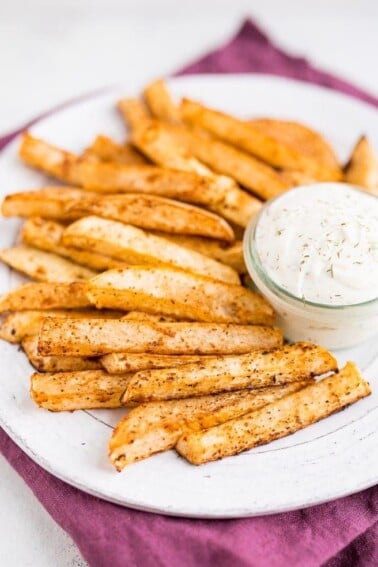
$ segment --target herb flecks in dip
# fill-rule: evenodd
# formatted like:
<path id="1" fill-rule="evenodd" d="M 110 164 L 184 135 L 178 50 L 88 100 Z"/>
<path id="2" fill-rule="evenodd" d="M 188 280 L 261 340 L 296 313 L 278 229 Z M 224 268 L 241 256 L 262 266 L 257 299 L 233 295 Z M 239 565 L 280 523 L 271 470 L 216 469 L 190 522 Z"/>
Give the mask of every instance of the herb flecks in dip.
<path id="1" fill-rule="evenodd" d="M 305 301 L 329 305 L 351 305 L 374 300 L 378 295 L 378 199 L 347 185 L 330 183 L 325 183 L 320 185 L 303 187 L 286 193 L 272 203 L 261 215 L 255 234 L 256 250 L 265 271 L 272 281 L 288 292 Z"/>

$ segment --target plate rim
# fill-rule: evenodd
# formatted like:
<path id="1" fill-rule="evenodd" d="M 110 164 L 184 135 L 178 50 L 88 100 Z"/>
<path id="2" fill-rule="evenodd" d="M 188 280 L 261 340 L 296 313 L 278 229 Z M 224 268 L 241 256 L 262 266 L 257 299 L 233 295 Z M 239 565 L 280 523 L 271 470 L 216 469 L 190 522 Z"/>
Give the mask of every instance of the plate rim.
<path id="1" fill-rule="evenodd" d="M 335 495 L 335 488 L 331 489 L 333 494 L 317 500 L 315 493 L 305 503 L 301 502 L 294 505 L 280 506 L 273 509 L 264 510 L 244 511 L 230 509 L 207 514 L 200 511 L 198 514 L 191 512 L 180 511 L 169 505 L 164 509 L 158 506 L 151 506 L 123 500 L 117 498 L 102 492 L 98 492 L 90 487 L 83 485 L 76 479 L 65 474 L 60 475 L 41 455 L 34 453 L 18 433 L 6 424 L 1 414 L 0 423 L 2 428 L 25 454 L 50 474 L 77 489 L 102 499 L 122 506 L 153 513 L 179 517 L 210 519 L 254 517 L 302 509 L 332 501 L 342 497 L 346 497 L 376 485 L 378 481 L 378 477 L 371 478 L 357 487 L 347 491 L 339 490 Z M 178 76 L 168 79 L 168 83 L 196 79 L 230 81 L 237 79 L 248 80 L 267 80 L 278 83 L 294 84 L 310 91 L 316 90 L 322 93 L 344 99 L 372 110 L 376 109 L 373 104 L 358 99 L 349 94 L 338 92 L 328 87 L 294 79 L 269 74 L 259 73 L 217 74 L 194 74 Z M 48 110 L 35 119 L 28 122 L 26 127 L 32 127 L 48 120 L 55 115 L 76 106 L 112 93 L 122 88 L 130 88 L 119 84 L 101 88 L 62 103 Z M 4 155 L 8 153 L 21 137 L 23 131 L 19 129 L 4 135 L 0 139 L 10 137 L 9 141 L 3 146 L 0 152 L 0 164 Z"/>

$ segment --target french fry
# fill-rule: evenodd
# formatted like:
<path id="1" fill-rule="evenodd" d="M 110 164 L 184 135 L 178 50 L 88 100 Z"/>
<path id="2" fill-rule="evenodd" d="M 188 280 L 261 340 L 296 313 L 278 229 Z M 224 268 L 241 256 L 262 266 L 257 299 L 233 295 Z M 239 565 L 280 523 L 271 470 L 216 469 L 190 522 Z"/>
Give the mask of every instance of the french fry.
<path id="1" fill-rule="evenodd" d="M 157 121 L 154 126 L 160 133 L 161 138 L 165 137 L 175 142 L 183 147 L 194 156 L 217 173 L 228 176 L 255 193 L 259 198 L 268 199 L 276 196 L 289 188 L 289 184 L 271 167 L 250 155 L 212 137 L 202 131 L 183 126 L 179 127 Z"/>
<path id="2" fill-rule="evenodd" d="M 185 149 L 183 145 L 177 143 L 177 139 L 173 138 L 169 132 L 160 125 L 162 124 L 155 120 L 147 120 L 137 124 L 133 129 L 131 135 L 132 143 L 145 155 L 154 162 L 163 167 L 180 171 L 187 171 L 210 177 L 215 176 L 214 172 L 206 166 Z M 229 179 L 230 189 L 233 185 L 233 181 Z"/>
<path id="3" fill-rule="evenodd" d="M 194 101 L 183 99 L 181 106 L 181 115 L 184 121 L 190 125 L 202 128 L 225 141 L 251 154 L 276 167 L 303 171 L 314 176 L 318 180 L 341 180 L 341 173 L 339 168 L 328 167 L 309 156 L 265 133 L 253 125 L 228 115 L 206 107 Z"/>
<path id="4" fill-rule="evenodd" d="M 163 80 L 156 80 L 148 85 L 144 90 L 143 94 L 152 115 L 162 120 L 165 120 L 171 122 L 180 122 L 181 119 L 179 110 L 177 106 L 174 102 Z"/>
<path id="5" fill-rule="evenodd" d="M 283 170 L 279 172 L 280 177 L 288 184 L 290 188 L 298 186 L 312 184 L 318 182 L 312 176 L 300 171 L 288 170 Z"/>
<path id="6" fill-rule="evenodd" d="M 233 455 L 291 434 L 320 420 L 370 394 L 371 390 L 369 385 L 361 376 L 355 365 L 349 362 L 340 372 L 308 386 L 298 392 L 291 394 L 260 409 L 225 423 L 203 431 L 186 433 L 181 437 L 176 446 L 176 450 L 190 462 L 197 465 L 227 456 Z"/>
<path id="7" fill-rule="evenodd" d="M 28 165 L 44 172 L 47 174 L 72 185 L 81 185 L 80 164 L 78 157 L 71 153 L 56 147 L 40 139 L 34 137 L 26 131 L 23 136 L 19 150 L 19 156 Z"/>
<path id="8" fill-rule="evenodd" d="M 165 451 L 173 448 L 184 432 L 206 428 L 215 426 L 255 410 L 302 388 L 308 385 L 310 381 L 303 381 L 287 385 L 260 389 L 255 391 L 246 390 L 198 397 L 144 404 L 132 410 L 126 417 L 122 419 L 114 430 L 109 445 L 109 452 L 110 460 L 118 470 L 122 470 L 127 464 L 146 458 L 158 452 Z"/>
<path id="9" fill-rule="evenodd" d="M 95 318 L 119 318 L 121 313 L 113 311 L 108 312 L 106 311 L 86 310 L 80 311 L 73 310 L 67 311 L 63 310 L 31 310 L 11 313 L 3 319 L 0 325 L 0 338 L 11 343 L 20 343 L 25 337 L 35 335 L 39 333 L 46 318 L 51 317 L 58 319 L 70 318 L 75 319 L 85 318 L 87 320 Z"/>
<path id="10" fill-rule="evenodd" d="M 312 158 L 327 167 L 340 173 L 340 165 L 333 149 L 327 141 L 317 132 L 309 127 L 297 122 L 273 119 L 265 118 L 259 118 L 248 121 L 254 128 L 269 136 L 283 143 Z"/>
<path id="11" fill-rule="evenodd" d="M 122 320 L 146 321 L 155 322 L 174 322 L 178 320 L 173 317 L 170 317 L 165 315 L 159 314 L 146 313 L 141 311 L 134 311 L 134 310 L 127 313 L 126 315 L 122 316 Z"/>
<path id="12" fill-rule="evenodd" d="M 363 188 L 375 195 L 378 195 L 378 160 L 371 145 L 366 137 L 362 136 L 358 141 L 352 152 L 350 159 L 345 169 L 345 181 Z"/>
<path id="13" fill-rule="evenodd" d="M 192 171 L 176 171 L 150 165 L 138 166 L 129 166 L 117 163 L 105 162 L 98 162 L 91 160 L 82 160 L 80 166 L 82 185 L 87 190 L 103 193 L 146 193 L 175 199 L 191 203 L 203 205 L 207 208 L 242 226 L 246 226 L 250 218 L 259 211 L 261 204 L 258 200 L 249 195 L 232 184 L 232 180 L 224 176 L 206 177 Z"/>
<path id="14" fill-rule="evenodd" d="M 244 260 L 243 251 L 243 241 L 237 241 L 232 244 L 229 244 L 204 237 L 185 235 L 175 235 L 156 232 L 156 236 L 161 236 L 179 245 L 196 251 L 206 256 L 208 256 L 231 267 L 240 274 L 245 274 L 247 270 Z"/>
<path id="15" fill-rule="evenodd" d="M 231 268 L 203 255 L 180 246 L 135 227 L 118 222 L 92 216 L 80 219 L 69 226 L 64 232 L 62 241 L 65 246 L 72 246 L 97 252 L 131 264 L 166 264 L 184 269 L 222 281 L 235 284 L 239 283 L 238 274 Z"/>
<path id="16" fill-rule="evenodd" d="M 274 320 L 273 310 L 263 297 L 245 288 L 239 286 L 227 284 L 171 267 L 134 266 L 120 270 L 112 270 L 105 272 L 90 280 L 87 293 L 90 300 L 97 308 L 112 308 L 130 310 L 138 310 L 150 313 L 170 315 L 180 319 L 209 322 L 247 324 L 272 324 Z"/>
<path id="17" fill-rule="evenodd" d="M 139 321 L 115 320 L 111 321 L 94 319 L 86 320 L 48 318 L 44 322 L 40 335 L 38 348 L 40 355 L 98 356 L 115 352 L 166 354 L 223 354 L 244 353 L 260 348 L 271 349 L 282 344 L 282 335 L 279 329 L 268 327 L 202 323 L 187 323 L 183 322 L 171 323 L 158 323 Z"/>
<path id="18" fill-rule="evenodd" d="M 69 282 L 87 279 L 94 276 L 97 273 L 87 268 L 74 263 L 56 254 L 40 250 L 31 246 L 19 245 L 6 249 L 0 250 L 0 260 L 12 268 L 38 281 L 53 282 Z"/>
<path id="19" fill-rule="evenodd" d="M 16 216 L 23 217 L 41 217 L 49 219 L 68 220 L 74 220 L 80 217 L 74 212 L 67 210 L 67 205 L 84 196 L 89 198 L 90 194 L 79 189 L 64 187 L 47 187 L 39 190 L 28 191 L 11 194 L 6 196 L 2 204 L 2 214 L 6 217 L 12 217 Z"/>
<path id="20" fill-rule="evenodd" d="M 193 205 L 153 195 L 133 194 L 125 194 L 121 195 L 91 196 L 74 201 L 69 208 L 78 217 L 94 215 L 136 226 L 145 229 L 170 233 L 197 235 L 232 242 L 234 238 L 233 230 L 227 222 L 219 216 Z"/>
<path id="21" fill-rule="evenodd" d="M 41 372 L 66 372 L 103 369 L 103 367 L 99 360 L 95 358 L 83 357 L 50 356 L 44 357 L 39 355 L 38 350 L 38 336 L 36 335 L 26 336 L 22 341 L 22 347 L 29 361 L 35 369 Z"/>
<path id="22" fill-rule="evenodd" d="M 83 280 L 78 282 L 65 283 L 43 282 L 32 282 L 24 284 L 4 295 L 0 297 L 0 312 L 12 311 L 62 309 L 76 309 L 90 307 L 91 305 L 86 295 L 86 284 Z"/>
<path id="23" fill-rule="evenodd" d="M 215 210 L 228 219 L 244 227 L 253 215 L 257 213 L 261 206 L 261 201 L 241 190 L 237 185 L 234 180 L 229 177 L 217 175 L 196 158 L 174 139 L 167 131 L 160 127 L 158 121 L 145 121 L 132 130 L 132 142 L 146 155 L 153 161 L 165 167 L 181 171 L 194 172 L 223 184 L 226 188 L 224 199 L 216 204 Z"/>
<path id="24" fill-rule="evenodd" d="M 142 165 L 148 163 L 148 160 L 129 143 L 119 144 L 108 137 L 103 135 L 98 135 L 89 147 L 85 151 L 83 155 L 85 159 L 89 157 L 98 159 L 107 162 L 107 161 L 129 165 Z"/>
<path id="25" fill-rule="evenodd" d="M 122 375 L 112 376 L 100 370 L 86 370 L 84 371 L 68 372 L 34 373 L 31 377 L 31 386 L 30 390 L 31 396 L 37 405 L 51 411 L 70 411 L 82 409 L 113 408 L 121 407 L 120 397 L 128 382 L 130 375 Z"/>
<path id="26" fill-rule="evenodd" d="M 111 353 L 100 357 L 101 366 L 110 374 L 122 374 L 126 372 L 137 372 L 143 370 L 158 368 L 170 368 L 196 362 L 200 362 L 210 357 L 206 355 L 197 356 L 193 355 L 165 355 L 142 353 L 137 354 L 129 353 Z"/>
<path id="27" fill-rule="evenodd" d="M 133 128 L 142 122 L 151 118 L 151 115 L 147 107 L 144 102 L 139 99 L 135 98 L 125 98 L 118 101 L 117 107 L 125 123 L 129 128 Z"/>
<path id="28" fill-rule="evenodd" d="M 130 381 L 124 396 L 124 401 L 133 401 L 142 402 L 204 395 L 247 388 L 251 389 L 285 384 L 298 381 L 329 372 L 337 369 L 337 363 L 334 357 L 326 350 L 310 343 L 297 343 L 270 351 L 256 352 L 240 356 L 228 357 L 219 357 L 215 360 L 209 360 L 169 369 L 140 371 Z"/>
<path id="29" fill-rule="evenodd" d="M 90 268 L 97 271 L 120 268 L 128 266 L 125 262 L 118 261 L 108 256 L 87 250 L 81 250 L 78 248 L 65 246 L 61 244 L 65 226 L 56 222 L 39 218 L 30 218 L 23 225 L 20 235 L 23 243 L 45 251 L 51 252 L 70 259 L 79 264 Z"/>

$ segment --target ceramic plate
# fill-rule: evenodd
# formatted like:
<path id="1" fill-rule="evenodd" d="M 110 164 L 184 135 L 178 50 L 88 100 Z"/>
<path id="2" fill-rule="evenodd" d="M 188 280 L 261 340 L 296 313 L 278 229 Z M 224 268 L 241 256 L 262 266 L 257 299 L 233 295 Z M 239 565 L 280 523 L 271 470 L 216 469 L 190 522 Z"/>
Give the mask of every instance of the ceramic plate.
<path id="1" fill-rule="evenodd" d="M 98 497 L 129 507 L 166 514 L 206 518 L 226 518 L 268 514 L 313 505 L 359 491 L 378 482 L 378 365 L 376 340 L 353 351 L 336 353 L 341 363 L 348 359 L 355 360 L 362 368 L 364 375 L 372 384 L 373 394 L 355 405 L 294 435 L 248 452 L 200 467 L 190 466 L 172 450 L 130 466 L 118 475 L 107 460 L 107 443 L 113 427 L 125 412 L 121 410 L 79 411 L 72 413 L 52 413 L 37 408 L 29 397 L 29 379 L 32 369 L 22 352 L 12 345 L 0 341 L 0 421 L 5 430 L 24 451 L 44 468 L 64 481 Z M 348 97 L 314 86 L 267 76 L 190 76 L 169 81 L 175 95 L 186 95 L 243 117 L 270 116 L 302 121 L 320 130 L 336 148 L 341 158 L 345 159 L 357 137 L 364 132 L 378 148 L 378 116 L 374 108 Z M 79 152 L 100 132 L 121 140 L 125 132 L 113 104 L 119 97 L 134 94 L 129 87 L 123 86 L 104 93 L 92 99 L 73 104 L 38 122 L 31 130 L 34 134 L 68 149 Z M 0 196 L 13 191 L 40 186 L 47 182 L 45 177 L 24 167 L 17 159 L 18 139 L 2 152 L 0 159 Z M 20 222 L 13 220 L 0 220 L 0 247 L 10 246 L 16 237 Z M 2 265 L 0 271 L 0 292 L 5 292 L 22 280 Z"/>

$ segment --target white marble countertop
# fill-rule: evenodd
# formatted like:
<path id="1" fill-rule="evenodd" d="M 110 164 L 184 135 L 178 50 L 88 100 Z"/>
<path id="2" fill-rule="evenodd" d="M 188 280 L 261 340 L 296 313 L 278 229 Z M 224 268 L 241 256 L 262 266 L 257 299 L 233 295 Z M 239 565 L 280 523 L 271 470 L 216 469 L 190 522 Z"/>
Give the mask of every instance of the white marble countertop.
<path id="1" fill-rule="evenodd" d="M 321 68 L 334 72 L 373 93 L 378 93 L 378 78 L 373 57 L 378 51 L 376 24 L 378 20 L 378 3 L 373 0 L 284 0 L 192 0 L 188 1 L 160 0 L 25 0 L 0 0 L 0 135 L 10 131 L 38 113 L 64 100 L 103 86 L 131 79 L 138 84 L 160 75 L 168 74 L 228 39 L 237 29 L 244 17 L 251 16 L 270 33 L 282 47 L 293 53 L 307 57 Z M 63 567 L 86 565 L 72 541 L 51 519 L 21 480 L 0 456 L 0 499 L 3 512 L 0 516 L 0 556 L 7 567 Z"/>

